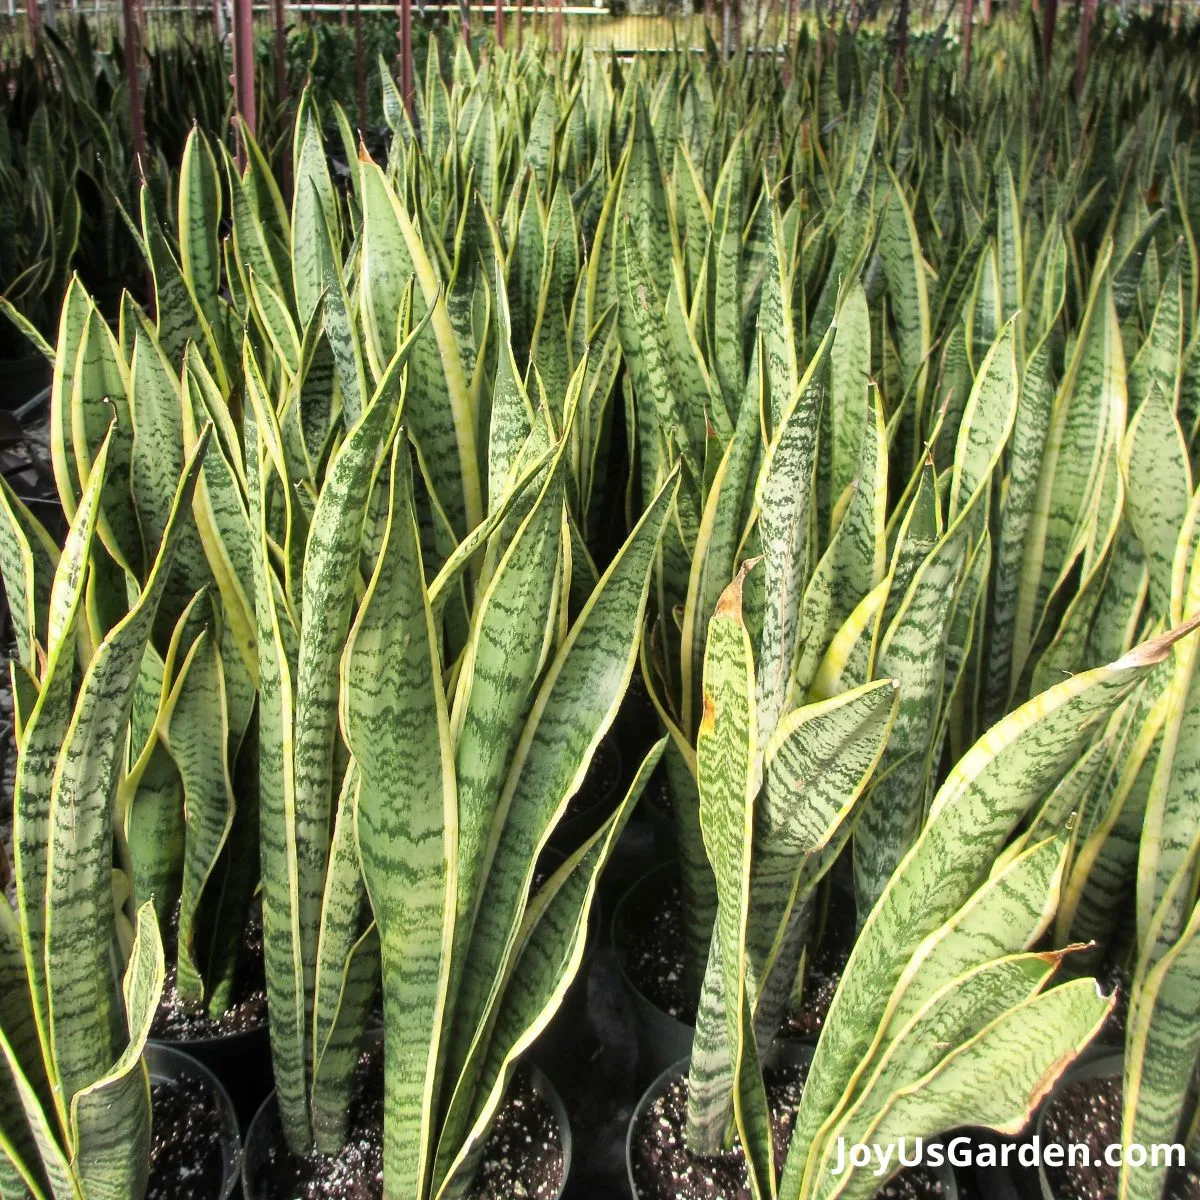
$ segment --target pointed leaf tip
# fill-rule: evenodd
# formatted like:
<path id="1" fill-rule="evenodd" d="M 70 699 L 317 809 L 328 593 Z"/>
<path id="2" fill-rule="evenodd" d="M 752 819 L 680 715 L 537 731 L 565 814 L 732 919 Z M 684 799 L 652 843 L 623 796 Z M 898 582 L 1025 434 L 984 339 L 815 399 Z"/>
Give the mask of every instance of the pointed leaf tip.
<path id="1" fill-rule="evenodd" d="M 1200 611 L 1181 624 L 1136 646 L 1112 665 L 1116 669 L 1129 669 L 1157 665 L 1165 660 L 1174 644 L 1200 628 Z"/>
<path id="2" fill-rule="evenodd" d="M 713 614 L 714 618 L 719 616 L 733 619 L 742 623 L 742 597 L 744 580 L 749 571 L 760 561 L 761 556 L 744 561 L 735 577 L 722 592 Z"/>

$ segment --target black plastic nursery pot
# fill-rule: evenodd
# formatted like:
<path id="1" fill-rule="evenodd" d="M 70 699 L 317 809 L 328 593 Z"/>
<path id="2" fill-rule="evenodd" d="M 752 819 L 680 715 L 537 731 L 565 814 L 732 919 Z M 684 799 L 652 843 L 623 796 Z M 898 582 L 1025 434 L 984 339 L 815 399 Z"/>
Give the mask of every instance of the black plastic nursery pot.
<path id="1" fill-rule="evenodd" d="M 215 1020 L 183 1004 L 177 991 L 174 965 L 168 971 L 166 986 L 152 1029 L 151 1044 L 180 1049 L 205 1065 L 220 1081 L 231 1098 L 243 1134 L 274 1085 L 265 978 L 263 974 L 261 915 L 257 902 L 252 903 L 239 952 L 235 983 L 227 1011 Z M 169 957 L 173 959 L 177 934 L 176 917 L 172 917 L 168 931 Z"/>
<path id="2" fill-rule="evenodd" d="M 637 1137 L 640 1123 L 647 1110 L 669 1085 L 683 1076 L 688 1068 L 689 1059 L 683 1059 L 665 1069 L 648 1087 L 635 1108 L 628 1126 L 626 1141 L 626 1168 L 629 1193 L 633 1200 L 651 1200 L 639 1187 L 635 1163 L 638 1146 Z M 786 1041 L 777 1043 L 773 1052 L 773 1062 L 807 1067 L 816 1048 L 810 1043 Z M 939 1200 L 958 1200 L 959 1194 L 955 1173 L 947 1164 L 927 1168 L 936 1178 L 941 1187 Z M 694 1194 L 680 1189 L 677 1194 L 682 1198 Z"/>
<path id="3" fill-rule="evenodd" d="M 637 1079 L 642 1082 L 657 1078 L 690 1055 L 694 1034 L 694 1026 L 677 1019 L 645 995 L 633 981 L 626 969 L 631 932 L 638 927 L 644 913 L 652 911 L 660 904 L 664 892 L 678 873 L 677 863 L 671 862 L 655 867 L 632 885 L 617 904 L 612 920 L 611 939 L 623 983 L 631 1003 L 638 1051 Z"/>
<path id="4" fill-rule="evenodd" d="M 1123 1052 L 1094 1048 L 1090 1054 L 1086 1053 L 1061 1077 L 1039 1109 L 1034 1128 L 1036 1144 L 1042 1147 L 1057 1140 L 1052 1129 L 1047 1129 L 1047 1115 L 1068 1089 L 1079 1084 L 1095 1084 L 1113 1079 L 1123 1079 Z M 1024 1190 L 1039 1200 L 1056 1200 L 1057 1196 L 1052 1170 L 1048 1175 L 1043 1163 L 1039 1162 L 1036 1168 L 1026 1168 L 1018 1173 L 1018 1178 L 1024 1180 Z M 1119 1122 L 1120 1114 L 1119 1108 L 1116 1114 Z M 1036 1188 L 1031 1185 L 1036 1177 Z"/>
<path id="5" fill-rule="evenodd" d="M 12 359 L 0 360 L 0 407 L 14 413 L 50 385 L 52 368 L 43 356 L 35 353 Z"/>
<path id="6" fill-rule="evenodd" d="M 1091 1129 L 1084 1131 L 1060 1120 L 1059 1115 L 1074 1097 L 1093 1089 L 1097 1099 L 1094 1111 L 1111 1115 L 1113 1123 L 1109 1128 L 1095 1127 L 1093 1149 L 1121 1142 L 1121 1106 L 1123 1095 L 1124 1056 L 1122 1051 L 1114 1052 L 1107 1046 L 1093 1046 L 1059 1080 L 1039 1110 L 1034 1129 L 1038 1149 L 1036 1169 L 1027 1168 L 1014 1174 L 1022 1188 L 1022 1196 L 1034 1200 L 1073 1200 L 1076 1191 L 1067 1192 L 1062 1183 L 1067 1174 L 1075 1176 L 1079 1173 L 1068 1166 L 1065 1154 L 1067 1145 L 1088 1140 Z M 1184 1177 L 1168 1178 L 1163 1200 L 1193 1200 L 1200 1195 L 1200 1164 L 1188 1160 Z M 1094 1172 L 1088 1182 L 1092 1187 L 1111 1188 L 1111 1194 L 1116 1196 L 1115 1168 L 1108 1168 L 1108 1174 Z M 1052 1145 L 1064 1146 L 1064 1163 L 1061 1168 L 1047 1167 L 1046 1148 Z"/>
<path id="7" fill-rule="evenodd" d="M 192 1200 L 209 1197 L 213 1200 L 230 1200 L 240 1180 L 242 1149 L 237 1119 L 231 1099 L 217 1076 L 206 1065 L 175 1047 L 150 1042 L 145 1053 L 154 1098 L 153 1139 L 157 1152 L 147 1195 L 150 1200 L 174 1200 L 185 1196 Z M 197 1140 L 208 1141 L 198 1155 L 195 1147 L 172 1142 L 159 1146 L 165 1135 L 163 1120 L 195 1130 Z M 206 1111 L 203 1098 L 209 1100 Z"/>
<path id="8" fill-rule="evenodd" d="M 963 1184 L 961 1194 L 965 1197 L 977 1197 L 981 1200 L 1025 1200 L 1012 1168 L 1002 1163 L 999 1148 L 995 1165 L 979 1165 L 974 1158 L 970 1166 L 956 1168 L 955 1178 Z M 972 1131 L 971 1140 L 975 1147 L 979 1147 L 981 1141 L 989 1142 L 998 1147 L 1008 1143 L 1015 1153 L 1016 1143 L 998 1137 L 989 1130 Z"/>
<path id="9" fill-rule="evenodd" d="M 151 1046 L 168 1051 L 181 1051 L 199 1062 L 219 1080 L 231 1101 L 240 1128 L 244 1133 L 265 1099 L 274 1087 L 268 1027 L 265 1023 L 259 1027 L 212 1037 L 171 1040 L 151 1040 Z"/>
<path id="10" fill-rule="evenodd" d="M 241 1177 L 244 1200 L 271 1200 L 272 1195 L 269 1186 L 277 1170 L 276 1162 L 282 1151 L 282 1131 L 279 1116 L 276 1094 L 273 1090 L 263 1103 L 250 1125 L 241 1164 Z M 561 1151 L 561 1176 L 558 1187 L 551 1200 L 558 1200 L 566 1186 L 571 1167 L 572 1137 L 568 1116 L 559 1094 L 546 1074 L 534 1064 L 523 1068 L 528 1071 L 531 1088 L 548 1106 L 556 1123 Z M 377 1181 L 375 1190 L 364 1188 L 351 1191 L 354 1180 L 345 1180 L 345 1190 L 330 1192 L 331 1196 L 382 1197 L 382 1180 Z M 377 1134 L 382 1138 L 382 1128 Z"/>

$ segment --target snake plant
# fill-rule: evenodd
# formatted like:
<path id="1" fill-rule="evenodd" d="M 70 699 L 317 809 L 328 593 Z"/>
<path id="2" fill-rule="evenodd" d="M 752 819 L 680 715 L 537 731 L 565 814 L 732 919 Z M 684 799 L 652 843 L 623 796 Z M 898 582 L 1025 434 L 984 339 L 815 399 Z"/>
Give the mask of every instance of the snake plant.
<path id="1" fill-rule="evenodd" d="M 726 1106 L 740 1093 L 727 1076 L 733 1036 L 708 1023 L 723 988 L 726 1019 L 741 1001 L 720 969 L 723 909 L 751 890 L 772 805 L 760 771 L 742 791 L 762 804 L 738 845 L 746 856 L 714 888 L 700 751 L 707 709 L 698 685 L 720 593 L 746 561 L 763 560 L 741 583 L 756 741 L 769 758 L 790 717 L 895 679 L 899 706 L 880 764 L 855 805 L 852 850 L 860 940 L 934 826 L 947 769 L 1007 717 L 1187 617 L 1196 445 L 1193 145 L 1172 111 L 1191 85 L 1181 62 L 1161 103 L 1146 91 L 1140 68 L 1127 69 L 1117 95 L 1091 84 L 1077 100 L 1026 71 L 1017 33 L 1003 31 L 1013 71 L 964 84 L 952 121 L 930 87 L 943 68 L 935 64 L 902 102 L 888 92 L 867 52 L 842 41 L 835 61 L 797 59 L 787 103 L 772 105 L 770 73 L 739 72 L 714 109 L 693 66 L 651 86 L 633 78 L 623 98 L 626 134 L 614 184 L 615 231 L 597 277 L 616 290 L 643 496 L 672 468 L 681 471 L 680 497 L 658 569 L 644 670 L 666 728 L 683 878 L 691 985 L 702 1001 L 690 1136 L 707 1150 L 724 1134 L 727 1107 L 708 1104 L 713 1079 Z M 1103 733 L 1060 787 L 1047 781 L 1020 837 L 991 851 L 1005 871 L 1075 817 L 1075 834 L 1056 851 L 1062 876 L 1058 939 L 1112 941 L 1117 912 L 1137 880 L 1138 931 L 1129 1061 L 1127 1123 L 1154 1121 L 1163 1141 L 1187 1116 L 1184 1094 L 1195 1052 L 1193 1024 L 1158 1022 L 1164 1038 L 1139 1085 L 1158 1015 L 1171 1008 L 1167 948 L 1178 952 L 1177 988 L 1190 986 L 1187 926 L 1196 901 L 1186 791 L 1192 640 L 1181 641 L 1107 720 Z M 741 1039 L 771 1005 L 754 919 L 740 927 L 748 962 Z M 1014 119 L 1007 107 L 1021 78 L 1048 98 L 1036 116 Z M 1094 964 L 1095 953 L 1068 959 L 1068 974 Z M 804 1188 L 818 1189 L 818 1167 L 805 1167 Z M 773 1172 L 760 1164 L 757 1182 L 770 1192 Z"/>
<path id="2" fill-rule="evenodd" d="M 1085 770 L 1088 787 L 1080 807 L 1080 830 L 1057 923 L 1063 936 L 1095 938 L 1094 958 L 1128 963 L 1130 1008 L 1126 1023 L 1123 1135 L 1127 1140 L 1193 1141 L 1194 1106 L 1189 1090 L 1192 1065 L 1200 1048 L 1200 1025 L 1190 1010 L 1195 978 L 1196 936 L 1194 765 L 1196 707 L 1195 648 L 1191 640 L 1180 643 L 1147 683 L 1142 695 L 1123 704 Z M 1125 502 L 1113 516 L 1112 590 L 1120 585 L 1124 606 L 1101 605 L 1094 618 L 1096 633 L 1117 640 L 1131 628 L 1159 629 L 1195 617 L 1198 603 L 1194 526 L 1199 496 L 1175 397 L 1181 382 L 1177 348 L 1184 316 L 1178 303 L 1179 283 L 1173 272 L 1157 306 L 1154 330 L 1130 370 L 1130 399 L 1140 402 L 1117 449 Z M 1165 1167 L 1125 1165 L 1119 1179 L 1121 1196 L 1156 1197 L 1164 1193 Z M 1129 905 L 1135 916 L 1127 927 L 1118 918 L 1120 905 Z"/>
<path id="3" fill-rule="evenodd" d="M 569 564 L 563 490 L 568 436 L 561 435 L 537 496 L 511 538 L 472 617 L 472 633 L 451 690 L 443 692 L 434 608 L 438 587 L 425 592 L 411 507 L 392 506 L 388 533 L 343 660 L 343 717 L 358 778 L 354 800 L 357 839 L 383 949 L 385 1049 L 385 1189 L 389 1195 L 463 1195 L 482 1150 L 484 1136 L 517 1057 L 547 1022 L 580 962 L 595 879 L 660 753 L 657 746 L 641 765 L 620 807 L 532 899 L 526 899 L 539 852 L 583 778 L 596 746 L 611 723 L 634 665 L 653 559 L 674 491 L 670 483 L 652 505 L 574 619 L 569 620 Z"/>
<path id="4" fill-rule="evenodd" d="M 257 659 L 237 604 L 241 599 L 213 526 L 236 515 L 227 509 L 214 519 L 211 508 L 223 479 L 215 456 L 202 467 L 139 671 L 130 721 L 129 761 L 117 787 L 115 817 L 120 865 L 129 879 L 133 907 L 152 901 L 161 926 L 177 933 L 176 984 L 183 1003 L 220 1015 L 230 1004 L 239 952 L 258 875 L 255 841 L 257 796 L 244 779 L 255 754 L 252 721 L 256 697 Z M 123 579 L 146 585 L 154 547 L 172 511 L 173 480 L 215 423 L 227 448 L 229 419 L 219 341 L 203 314 L 210 303 L 219 331 L 226 332 L 216 295 L 205 291 L 204 255 L 216 253 L 188 220 L 190 205 L 203 201 L 206 146 L 197 133 L 184 159 L 180 250 L 168 244 L 147 190 L 142 195 L 142 234 L 153 268 L 157 315 L 152 324 L 127 297 L 113 332 L 78 279 L 69 286 L 62 309 L 51 398 L 50 441 L 54 475 L 64 513 L 74 514 L 109 413 L 117 418 L 111 437 L 112 482 L 100 501 L 97 537 L 102 548 L 87 614 L 90 638 L 97 642 L 123 618 Z"/>
<path id="5" fill-rule="evenodd" d="M 1116 662 L 1054 686 L 997 723 L 955 766 L 933 800 L 929 821 L 863 924 L 818 1042 L 784 1161 L 777 1163 L 760 1065 L 774 1031 L 756 1020 L 771 991 L 756 951 L 760 911 L 771 911 L 772 868 L 789 839 L 764 839 L 785 796 L 797 831 L 809 824 L 810 845 L 797 836 L 785 877 L 803 882 L 824 849 L 819 838 L 839 782 L 851 799 L 876 761 L 897 704 L 884 683 L 797 713 L 797 720 L 765 743 L 759 738 L 753 649 L 742 610 L 741 576 L 724 593 L 711 621 L 704 670 L 704 713 L 698 744 L 701 820 L 718 887 L 718 912 L 690 1076 L 688 1137 L 696 1151 L 712 1153 L 735 1130 L 745 1151 L 754 1195 L 793 1197 L 870 1197 L 881 1183 L 873 1170 L 842 1169 L 834 1150 L 840 1141 L 894 1146 L 900 1138 L 931 1137 L 964 1123 L 1017 1134 L 1050 1084 L 1098 1031 L 1112 1006 L 1088 977 L 1046 987 L 1065 953 L 1031 950 L 1055 917 L 1070 839 L 1069 826 L 1047 826 L 1010 851 L 1004 845 L 1026 814 L 1064 789 L 1078 799 L 1077 759 L 1102 733 L 1113 712 L 1162 664 L 1194 641 L 1195 619 L 1137 647 Z M 802 771 L 823 752 L 838 770 Z"/>
<path id="6" fill-rule="evenodd" d="M 713 913 L 711 881 L 696 819 L 694 749 L 700 712 L 697 685 L 708 617 L 741 559 L 765 554 L 764 569 L 747 577 L 747 615 L 761 674 L 787 702 L 823 699 L 876 678 L 901 682 L 901 708 L 882 768 L 866 794 L 853 845 L 859 920 L 865 917 L 921 828 L 945 767 L 997 718 L 1064 675 L 1118 657 L 1137 635 L 1138 559 L 1122 530 L 1119 449 L 1134 401 L 1164 372 L 1186 445 L 1195 444 L 1193 302 L 1182 300 L 1195 269 L 1187 168 L 1192 154 L 1166 101 L 1146 104 L 1140 71 L 1130 70 L 1119 98 L 1090 87 L 1077 101 L 1054 90 L 1036 119 L 1002 116 L 1026 64 L 1013 28 L 994 33 L 1011 53 L 1012 75 L 972 77 L 951 120 L 933 121 L 944 66 L 935 61 L 902 102 L 887 90 L 868 49 L 843 40 L 835 60 L 798 57 L 781 104 L 768 68 L 744 70 L 717 96 L 703 64 L 679 64 L 652 82 L 628 79 L 616 107 L 625 140 L 610 192 L 609 219 L 591 253 L 596 295 L 616 295 L 643 500 L 664 472 L 680 463 L 682 500 L 665 542 L 645 671 L 669 731 L 693 992 L 697 992 Z M 817 436 L 798 473 L 768 477 L 772 456 L 788 453 L 778 421 L 794 405 L 810 413 Z M 789 557 L 772 540 L 789 515 L 809 526 Z M 1071 171 L 1052 173 L 1043 151 L 1074 157 Z M 1169 93 L 1183 103 L 1187 74 L 1180 63 Z M 764 709 L 768 726 L 780 712 L 775 698 Z M 1066 133 L 1089 120 L 1087 140 Z"/>
<path id="7" fill-rule="evenodd" d="M 50 443 L 62 508 L 91 548 L 75 553 L 80 667 L 145 624 L 108 772 L 119 879 L 115 943 L 154 976 L 153 928 L 178 916 L 177 982 L 189 1003 L 221 1009 L 261 856 L 272 1038 L 283 1127 L 293 1150 L 336 1151 L 344 1136 L 353 1065 L 377 985 L 384 990 L 387 1194 L 457 1196 L 468 1184 L 516 1058 L 545 1024 L 577 966 L 597 874 L 659 754 L 671 779 L 684 885 L 688 988 L 700 1000 L 688 1138 L 707 1151 L 740 1133 L 761 1195 L 859 1195 L 869 1181 L 831 1178 L 828 1154 L 840 1134 L 931 1132 L 962 1112 L 1006 1130 L 1104 1015 L 1087 979 L 1104 950 L 1133 959 L 1125 1132 L 1171 1140 L 1200 1032 L 1175 1002 L 1195 978 L 1194 638 L 1169 641 L 1193 616 L 1200 375 L 1197 144 L 1188 120 L 1198 77 L 1185 50 L 1144 47 L 1133 29 L 1106 31 L 1078 95 L 1066 53 L 1045 62 L 1025 24 L 1001 16 L 980 36 L 969 78 L 940 35 L 914 40 L 903 96 L 890 90 L 885 40 L 819 26 L 781 61 L 742 53 L 731 65 L 679 52 L 629 64 L 588 50 L 428 53 L 411 120 L 386 63 L 379 66 L 381 113 L 393 136 L 378 162 L 356 144 L 343 95 L 301 95 L 289 146 L 272 120 L 228 137 L 220 54 L 199 48 L 154 53 L 147 112 L 157 162 L 137 194 L 120 143 L 119 71 L 100 49 L 83 66 L 48 34 L 54 72 L 22 67 L 8 98 L 13 162 L 2 190 L 39 214 L 49 301 L 65 288 L 56 346 L 31 305 L 19 320 L 54 361 Z M 853 869 L 859 937 L 821 1041 L 786 1163 L 771 1163 L 758 1067 L 802 972 L 816 891 L 843 850 Z M 667 733 L 606 825 L 530 900 L 534 863 L 607 732 L 638 658 Z M 15 498 L 3 496 L 0 540 L 18 647 L 17 711 L 27 733 L 53 656 L 57 550 Z M 35 1023 L 43 1016 L 32 851 L 23 851 L 28 887 L 11 923 Z M 1018 1024 L 1042 1039 L 1006 1088 L 963 1095 L 965 1071 L 993 1068 Z M 125 298 L 111 328 L 87 287 L 145 261 L 153 317 Z M 1058 944 L 1097 941 L 1063 961 L 1081 980 L 1046 987 L 1061 956 L 1027 950 L 1052 921 Z M 53 1144 L 71 1169 L 80 1131 L 50 1085 Z M 58 1044 L 41 1028 L 27 1078 L 59 1080 Z M 45 1195 L 54 1156 L 25 1138 L 15 1156 Z M 1116 904 L 1136 911 L 1131 948 L 1114 933 Z M 1125 1194 L 1149 1196 L 1160 1181 L 1129 1170 Z M 933 1027 L 954 1050 L 923 1058 Z M 196 64 L 186 103 L 169 85 Z"/>
<path id="8" fill-rule="evenodd" d="M 7 229 L 0 265 L 0 292 L 19 318 L 20 326 L 27 324 L 43 337 L 50 336 L 59 300 L 64 293 L 78 245 L 82 215 L 80 201 L 73 183 L 76 166 L 69 147 L 61 148 L 62 130 L 53 128 L 51 112 L 43 105 L 36 110 L 21 145 L 5 123 L 0 123 L 0 209 Z"/>
<path id="9" fill-rule="evenodd" d="M 257 797 L 248 763 L 253 763 L 257 665 L 252 635 L 237 604 L 245 602 L 216 531 L 237 512 L 212 508 L 232 496 L 214 458 L 199 470 L 194 495 L 175 518 L 175 479 L 208 440 L 206 430 L 216 422 L 223 446 L 229 447 L 225 348 L 231 336 L 225 305 L 217 295 L 215 224 L 216 167 L 201 133 L 194 133 L 183 158 L 177 246 L 167 239 L 148 188 L 142 191 L 140 237 L 150 263 L 158 315 L 151 323 L 126 294 L 115 331 L 77 277 L 66 288 L 53 357 L 49 442 L 59 500 L 68 519 L 76 517 L 103 441 L 112 477 L 96 504 L 96 540 L 80 637 L 89 648 L 100 644 L 127 620 L 125 593 L 150 586 L 155 548 L 172 520 L 179 524 L 173 564 L 160 581 L 152 624 L 138 662 L 129 718 L 128 751 L 115 785 L 113 804 L 117 862 L 127 895 L 118 907 L 129 915 L 151 903 L 165 936 L 169 927 L 174 981 L 182 1003 L 219 1016 L 229 1006 L 251 898 L 257 883 Z M 22 660 L 34 671 L 34 631 L 45 616 L 35 608 L 26 611 Z M 212 227 L 191 217 L 201 206 Z"/>
<path id="10" fill-rule="evenodd" d="M 107 630 L 94 626 L 94 597 L 105 571 L 102 529 L 122 489 L 116 421 L 101 431 L 64 547 L 59 552 L 28 511 L 6 490 L 1 504 L 4 584 L 12 602 L 18 639 L 11 675 L 18 732 L 18 758 L 13 804 L 16 904 L 0 906 L 5 984 L 0 1032 L 4 1064 L 0 1182 L 7 1194 L 59 1200 L 142 1195 L 148 1177 L 150 1126 L 149 1083 L 142 1055 L 163 982 L 163 952 L 153 903 L 140 905 L 132 928 L 120 928 L 120 875 L 114 871 L 113 838 L 117 799 L 128 770 L 122 754 L 145 655 L 177 556 L 208 434 L 207 426 L 171 488 L 160 536 L 151 550 L 144 582 L 128 575 L 129 610 Z"/>
<path id="11" fill-rule="evenodd" d="M 533 397 L 515 363 L 504 273 L 467 262 L 441 287 L 441 239 L 365 152 L 345 202 L 332 187 L 313 96 L 305 94 L 297 116 L 292 213 L 286 214 L 250 141 L 246 171 L 229 170 L 234 216 L 227 278 L 249 326 L 237 375 L 246 390 L 241 424 L 211 450 L 225 496 L 208 493 L 214 541 L 248 595 L 226 608 L 252 617 L 258 669 L 258 785 L 267 981 L 277 1093 L 285 1134 L 293 1151 L 336 1152 L 344 1139 L 354 1064 L 382 966 L 385 1044 L 385 1189 L 388 1195 L 459 1195 L 467 1188 L 517 1057 L 550 1018 L 579 963 L 596 878 L 658 755 L 642 764 L 622 805 L 530 901 L 527 895 L 537 858 L 614 718 L 635 662 L 653 560 L 675 491 L 670 479 L 603 575 L 591 564 L 578 525 L 577 426 L 597 385 L 591 350 L 558 382 L 532 375 Z M 461 327 L 458 288 L 495 306 L 496 364 L 489 380 L 470 325 Z M 485 378 L 490 385 L 487 426 L 478 420 Z"/>

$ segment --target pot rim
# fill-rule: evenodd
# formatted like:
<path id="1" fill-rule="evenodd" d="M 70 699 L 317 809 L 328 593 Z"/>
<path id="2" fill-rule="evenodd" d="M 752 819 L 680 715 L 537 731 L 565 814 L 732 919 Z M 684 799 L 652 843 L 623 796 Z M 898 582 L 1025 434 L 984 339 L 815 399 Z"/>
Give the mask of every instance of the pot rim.
<path id="1" fill-rule="evenodd" d="M 1108 1050 L 1087 1056 L 1089 1047 L 1085 1049 L 1057 1079 L 1039 1107 L 1034 1127 L 1034 1135 L 1042 1140 L 1046 1114 L 1055 1098 L 1066 1087 L 1074 1083 L 1116 1076 L 1123 1077 L 1124 1063 L 1124 1050 Z M 1055 1195 L 1045 1174 L 1044 1164 L 1039 1162 L 1036 1169 L 1040 1194 L 1044 1200 L 1055 1200 Z"/>
<path id="2" fill-rule="evenodd" d="M 248 1029 L 237 1030 L 210 1036 L 186 1038 L 150 1037 L 147 1044 L 168 1049 L 178 1049 L 190 1055 L 195 1053 L 194 1047 L 202 1051 L 240 1045 L 261 1039 L 269 1039 L 269 1020 L 265 1020 L 260 1024 Z"/>
<path id="3" fill-rule="evenodd" d="M 1071 1084 L 1104 1078 L 1119 1077 L 1124 1082 L 1124 1050 L 1104 1044 L 1093 1044 L 1085 1049 L 1056 1081 L 1040 1106 L 1034 1126 L 1034 1133 L 1039 1139 L 1043 1139 L 1045 1115 L 1054 1099 L 1062 1090 Z M 1041 1197 L 1045 1200 L 1057 1200 L 1045 1174 L 1044 1163 L 1039 1162 L 1036 1169 Z M 1200 1164 L 1185 1150 L 1185 1165 L 1192 1170 L 1200 1169 Z"/>
<path id="4" fill-rule="evenodd" d="M 229 1200 L 242 1178 L 243 1150 L 240 1129 L 235 1110 L 227 1090 L 214 1072 L 201 1061 L 174 1045 L 147 1041 L 144 1056 L 151 1081 L 170 1082 L 190 1075 L 203 1081 L 215 1098 L 221 1119 L 221 1140 L 223 1152 L 223 1171 L 220 1200 Z"/>
<path id="5" fill-rule="evenodd" d="M 635 1106 L 627 1127 L 625 1151 L 627 1180 L 632 1200 L 642 1200 L 634 1178 L 633 1167 L 634 1134 L 638 1122 L 645 1109 L 669 1079 L 688 1070 L 691 1061 L 689 1056 L 664 1069 L 649 1085 Z M 806 1040 L 784 1039 L 773 1043 L 772 1052 L 792 1061 L 806 1060 L 811 1061 L 816 1049 L 816 1043 Z M 952 1168 L 945 1164 L 940 1167 L 928 1168 L 941 1180 L 946 1200 L 958 1200 L 957 1179 Z"/>
<path id="6" fill-rule="evenodd" d="M 526 1061 L 520 1065 L 529 1072 L 531 1086 L 550 1108 L 558 1125 L 560 1146 L 562 1155 L 562 1168 L 559 1186 L 554 1200 L 559 1200 L 566 1187 L 572 1163 L 573 1137 L 566 1107 L 560 1095 L 545 1072 L 536 1064 Z M 270 1120 L 272 1108 L 277 1106 L 277 1089 L 272 1089 L 259 1107 L 248 1127 L 245 1141 L 247 1150 L 256 1137 L 263 1137 L 262 1127 Z M 245 1151 L 241 1157 L 239 1177 L 243 1190 L 244 1200 L 256 1200 L 248 1174 L 250 1155 Z"/>
<path id="7" fill-rule="evenodd" d="M 690 1068 L 690 1055 L 679 1060 L 661 1072 L 647 1087 L 635 1106 L 628 1125 L 625 1142 L 626 1172 L 631 1196 L 636 1200 L 640 1200 L 640 1194 L 636 1185 L 633 1172 L 633 1153 L 635 1129 L 641 1116 L 648 1105 L 673 1077 L 685 1075 Z M 794 1061 L 811 1060 L 815 1051 L 815 1042 L 788 1039 L 775 1041 L 770 1053 Z"/>

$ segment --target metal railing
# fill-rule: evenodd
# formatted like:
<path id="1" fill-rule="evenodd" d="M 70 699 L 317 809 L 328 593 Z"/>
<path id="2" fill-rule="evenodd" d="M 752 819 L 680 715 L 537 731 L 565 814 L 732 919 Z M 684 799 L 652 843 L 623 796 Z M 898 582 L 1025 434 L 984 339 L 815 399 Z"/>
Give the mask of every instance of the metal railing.
<path id="1" fill-rule="evenodd" d="M 679 48 L 704 49 L 707 31 L 720 46 L 723 32 L 719 0 L 696 4 L 694 12 L 611 12 L 607 5 L 596 7 L 578 3 L 558 5 L 551 0 L 502 0 L 501 11 L 508 34 L 556 41 L 556 24 L 564 41 L 622 53 L 665 51 Z M 146 43 L 151 46 L 178 33 L 191 37 L 215 31 L 214 0 L 139 0 L 137 5 Z M 298 25 L 328 22 L 349 25 L 356 11 L 365 16 L 399 16 L 398 4 L 375 0 L 284 0 L 283 7 L 290 23 Z M 59 20 L 82 13 L 100 36 L 121 32 L 122 6 L 119 0 L 53 0 Z M 0 38 L 9 45 L 28 43 L 30 28 L 25 5 L 39 1 L 45 15 L 46 0 L 0 0 Z M 440 27 L 459 26 L 462 11 L 457 3 L 412 4 L 413 26 Z M 766 0 L 768 20 L 756 39 L 765 47 L 786 41 L 784 5 L 798 5 L 797 0 Z M 472 2 L 468 10 L 473 34 L 494 28 L 496 4 Z M 257 23 L 269 24 L 272 4 L 265 0 L 252 4 Z M 225 11 L 220 33 L 230 30 L 229 0 L 216 0 Z"/>

